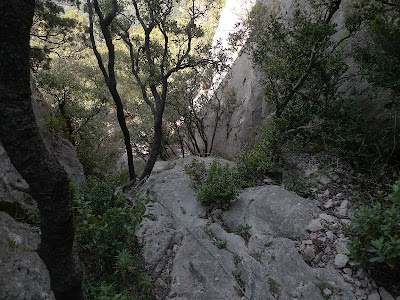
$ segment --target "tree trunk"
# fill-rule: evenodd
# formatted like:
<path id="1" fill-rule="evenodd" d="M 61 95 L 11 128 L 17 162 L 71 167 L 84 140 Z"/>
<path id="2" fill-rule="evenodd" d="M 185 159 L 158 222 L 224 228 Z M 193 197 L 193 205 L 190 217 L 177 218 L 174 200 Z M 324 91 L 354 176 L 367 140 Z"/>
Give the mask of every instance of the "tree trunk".
<path id="1" fill-rule="evenodd" d="M 114 89 L 112 87 L 108 86 L 111 93 L 117 109 L 117 117 L 121 130 L 123 133 L 125 146 L 127 155 L 128 163 L 129 176 L 131 181 L 136 181 L 136 175 L 134 167 L 133 153 L 132 148 L 130 135 L 126 122 L 125 114 L 124 113 L 122 101 L 120 97 L 118 92 Z"/>
<path id="2" fill-rule="evenodd" d="M 154 115 L 154 131 L 153 140 L 151 148 L 150 154 L 146 163 L 145 168 L 142 174 L 140 179 L 143 179 L 151 174 L 152 170 L 160 152 L 161 147 L 162 143 L 162 138 L 163 134 L 162 129 L 162 122 L 163 108 L 161 109 L 157 109 L 156 113 Z"/>
<path id="3" fill-rule="evenodd" d="M 40 213 L 41 243 L 38 252 L 48 269 L 50 274 L 52 289 L 58 299 L 83 299 L 81 286 L 82 275 L 74 258 L 73 252 L 74 232 L 72 201 L 72 195 L 67 174 L 57 161 L 52 153 L 48 151 L 40 135 L 39 130 L 36 124 L 31 103 L 29 41 L 35 2 L 34 0 L 0 1 L 0 138 L 13 164 L 30 186 L 32 195 L 37 200 Z"/>

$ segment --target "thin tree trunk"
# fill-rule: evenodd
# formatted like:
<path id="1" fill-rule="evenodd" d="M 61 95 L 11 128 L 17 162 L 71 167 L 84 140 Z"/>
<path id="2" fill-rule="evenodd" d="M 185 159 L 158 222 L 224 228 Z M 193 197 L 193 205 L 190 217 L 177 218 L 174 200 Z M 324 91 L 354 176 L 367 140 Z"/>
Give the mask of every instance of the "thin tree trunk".
<path id="1" fill-rule="evenodd" d="M 140 179 L 143 179 L 151 174 L 152 170 L 160 152 L 162 141 L 162 118 L 163 110 L 157 110 L 155 115 L 154 116 L 154 131 L 153 140 L 149 157 L 146 163 L 145 168 L 142 174 Z"/>
<path id="2" fill-rule="evenodd" d="M 121 99 L 116 91 L 113 92 L 115 93 L 111 92 L 111 93 L 113 97 L 115 104 L 117 108 L 117 117 L 121 130 L 123 133 L 125 146 L 127 155 L 130 180 L 135 181 L 136 179 L 136 175 L 134 167 L 133 153 L 132 148 L 129 130 L 128 129 Z M 112 91 L 111 87 L 109 91 Z"/>
<path id="3" fill-rule="evenodd" d="M 37 200 L 40 213 L 41 241 L 38 253 L 48 268 L 51 280 L 51 286 L 58 300 L 69 299 L 83 299 L 81 286 L 82 275 L 73 254 L 74 230 L 72 200 L 72 195 L 67 174 L 57 161 L 53 154 L 48 151 L 42 139 L 34 117 L 31 101 L 30 76 L 29 38 L 35 4 L 34 0 L 0 1 L 0 138 L 13 164 L 30 186 L 32 195 Z"/>
<path id="4" fill-rule="evenodd" d="M 130 135 L 126 122 L 122 101 L 119 93 L 117 89 L 117 85 L 115 73 L 115 51 L 109 26 L 116 15 L 117 5 L 116 1 L 112 2 L 111 10 L 105 19 L 101 12 L 99 4 L 96 0 L 94 2 L 95 9 L 97 16 L 100 20 L 100 25 L 108 50 L 108 73 L 106 69 L 100 54 L 97 48 L 94 33 L 94 14 L 91 0 L 87 0 L 89 17 L 89 29 L 91 44 L 99 66 L 105 80 L 105 82 L 111 94 L 117 109 L 117 117 L 121 130 L 123 133 L 128 162 L 129 175 L 131 181 L 136 181 L 136 175 L 133 160 L 133 156 Z"/>

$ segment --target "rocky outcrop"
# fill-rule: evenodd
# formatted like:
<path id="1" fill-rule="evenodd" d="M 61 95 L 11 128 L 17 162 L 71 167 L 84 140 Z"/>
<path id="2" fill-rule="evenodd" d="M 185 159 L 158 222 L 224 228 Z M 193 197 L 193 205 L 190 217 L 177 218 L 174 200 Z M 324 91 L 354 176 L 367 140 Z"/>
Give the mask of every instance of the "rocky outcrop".
<path id="1" fill-rule="evenodd" d="M 25 219 L 30 215 L 33 215 L 38 213 L 36 202 L 29 194 L 29 186 L 12 164 L 3 147 L 0 142 L 0 211 L 6 212 L 11 216 L 18 219 L 20 218 Z"/>
<path id="2" fill-rule="evenodd" d="M 32 96 L 32 104 L 37 123 L 40 129 L 41 134 L 48 149 L 53 153 L 60 164 L 68 174 L 70 180 L 81 186 L 85 184 L 86 180 L 84 174 L 83 167 L 78 158 L 75 148 L 70 141 L 64 138 L 54 137 L 51 135 L 46 127 L 47 122 L 52 113 L 52 109 L 49 104 L 45 101 L 43 96 L 32 80 L 31 84 Z"/>
<path id="3" fill-rule="evenodd" d="M 0 141 L 0 211 L 4 211 L 8 213 L 13 217 L 19 219 L 25 219 L 29 216 L 38 213 L 36 202 L 29 194 L 29 186 L 12 164 Z M 38 90 L 32 82 L 31 86 L 32 92 L 32 103 L 36 119 L 42 135 L 48 149 L 54 154 L 58 161 L 64 168 L 71 180 L 79 185 L 85 185 L 85 178 L 82 166 L 78 159 L 75 147 L 67 139 L 57 139 L 52 137 L 46 130 L 46 119 L 51 113 L 51 109 L 48 104 L 44 101 L 42 94 Z"/>
<path id="4" fill-rule="evenodd" d="M 152 216 L 143 222 L 138 234 L 143 244 L 143 256 L 155 278 L 155 286 L 154 291 L 158 299 L 308 299 L 324 299 L 329 289 L 330 299 L 355 299 L 350 285 L 346 283 L 335 267 L 329 263 L 320 268 L 314 268 L 307 264 L 295 246 L 298 241 L 308 237 L 307 229 L 314 216 L 321 213 L 312 200 L 304 199 L 279 187 L 270 185 L 246 189 L 226 212 L 215 210 L 209 215 L 205 209 L 196 199 L 196 193 L 191 187 L 191 182 L 183 167 L 191 160 L 187 158 L 179 161 L 152 177 L 144 188 L 149 189 L 154 200 L 147 212 Z M 212 159 L 202 159 L 209 163 Z"/>
<path id="5" fill-rule="evenodd" d="M 0 299 L 5 300 L 51 300 L 55 299 L 54 295 L 50 287 L 50 278 L 46 267 L 43 262 L 35 251 L 39 245 L 40 239 L 40 234 L 32 232 L 16 221 L 4 212 L 0 212 Z"/>
<path id="6" fill-rule="evenodd" d="M 253 66 L 251 56 L 244 50 L 233 63 L 229 72 L 215 93 L 222 105 L 223 114 L 216 133 L 213 150 L 215 155 L 219 155 L 231 160 L 247 146 L 257 140 L 258 126 L 268 124 L 272 111 L 272 107 L 265 102 L 264 91 L 260 81 L 262 77 Z M 390 98 L 384 91 L 379 91 L 380 101 L 373 101 L 376 91 L 364 80 L 354 80 L 346 82 L 339 88 L 344 91 L 348 91 L 348 95 L 354 97 L 356 94 L 356 101 L 363 110 L 366 118 L 372 123 L 381 125 L 381 129 L 393 125 L 393 114 L 385 106 Z M 273 14 L 281 15 L 285 18 L 290 15 L 293 8 L 293 1 L 283 0 L 256 0 L 258 2 L 266 5 Z M 239 15 L 238 19 L 245 19 L 248 14 L 248 0 L 240 0 L 236 1 L 227 1 L 225 10 L 229 11 L 231 5 L 244 8 L 235 10 Z M 344 0 L 334 19 L 339 27 L 344 24 L 345 18 L 350 11 L 352 0 Z M 210 111 L 205 114 L 207 127 L 209 128 L 208 137 L 212 136 L 215 112 Z M 347 45 L 354 45 L 365 43 L 366 33 L 360 33 L 349 40 Z M 351 47 L 347 47 L 347 62 L 352 72 L 357 70 L 357 66 L 352 57 Z M 232 24 L 228 23 L 228 28 L 221 26 L 217 27 L 216 36 L 226 38 L 225 32 L 232 32 Z"/>

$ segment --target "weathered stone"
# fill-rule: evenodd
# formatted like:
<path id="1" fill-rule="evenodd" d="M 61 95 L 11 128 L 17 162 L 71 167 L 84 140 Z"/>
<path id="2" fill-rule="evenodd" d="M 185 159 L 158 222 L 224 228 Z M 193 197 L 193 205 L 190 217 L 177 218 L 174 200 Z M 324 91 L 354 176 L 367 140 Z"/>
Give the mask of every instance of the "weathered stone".
<path id="1" fill-rule="evenodd" d="M 312 262 L 315 257 L 315 251 L 314 247 L 309 246 L 307 247 L 306 247 L 303 253 L 304 257 L 304 259 L 308 262 Z"/>
<path id="2" fill-rule="evenodd" d="M 380 293 L 373 293 L 367 296 L 369 297 L 366 299 L 371 300 L 381 300 L 381 298 L 379 294 Z"/>
<path id="3" fill-rule="evenodd" d="M 366 277 L 367 275 L 365 271 L 361 268 L 357 270 L 356 275 L 358 278 L 362 279 Z"/>
<path id="4" fill-rule="evenodd" d="M 334 239 L 334 235 L 332 231 L 328 231 L 327 230 L 326 235 L 329 240 L 333 240 Z"/>
<path id="5" fill-rule="evenodd" d="M 6 213 L 0 211 L 0 299 L 9 300 L 25 300 L 30 299 L 51 300 L 55 299 L 50 287 L 50 280 L 48 272 L 43 262 L 35 251 L 40 241 L 39 234 L 31 232 L 23 227 L 23 225 L 17 222 Z"/>
<path id="6" fill-rule="evenodd" d="M 12 164 L 7 154 L 0 141 L 0 211 L 4 211 L 13 217 L 25 219 L 34 214 L 38 214 L 38 211 L 36 202 L 29 193 L 29 186 Z M 53 153 L 60 164 L 66 171 L 70 180 L 81 186 L 85 184 L 85 178 L 82 165 L 78 159 L 75 147 L 67 139 L 55 139 L 45 130 L 46 118 L 51 112 L 51 107 L 44 101 L 43 97 L 32 81 L 31 85 L 32 95 L 32 104 L 36 120 L 45 143 L 48 149 Z"/>
<path id="7" fill-rule="evenodd" d="M 379 288 L 379 293 L 381 297 L 382 300 L 395 300 L 393 296 L 392 296 L 382 287 Z"/>
<path id="8" fill-rule="evenodd" d="M 347 200 L 343 200 L 340 205 L 339 210 L 339 214 L 343 216 L 346 216 L 347 214 L 348 205 L 348 201 Z"/>
<path id="9" fill-rule="evenodd" d="M 325 213 L 323 213 L 319 215 L 319 218 L 325 221 L 330 223 L 334 223 L 335 222 L 335 218 L 332 216 Z"/>
<path id="10" fill-rule="evenodd" d="M 348 245 L 348 240 L 345 238 L 339 238 L 341 239 L 337 239 L 334 243 L 335 248 L 337 252 L 337 253 L 342 254 L 348 254 L 350 253 Z"/>
<path id="11" fill-rule="evenodd" d="M 167 269 L 172 279 L 169 285 L 169 290 L 165 292 L 164 299 L 221 299 L 275 299 L 269 289 L 272 280 L 279 288 L 280 299 L 288 300 L 292 299 L 313 300 L 321 299 L 321 292 L 317 282 L 329 282 L 333 289 L 342 292 L 344 299 L 355 299 L 350 287 L 336 269 L 329 265 L 315 269 L 307 265 L 298 251 L 292 239 L 304 238 L 308 236 L 305 228 L 312 219 L 312 215 L 322 213 L 310 200 L 303 199 L 276 186 L 266 186 L 246 189 L 222 216 L 223 226 L 209 218 L 204 220 L 205 209 L 196 199 L 196 193 L 192 190 L 190 178 L 184 172 L 184 162 L 190 162 L 189 158 L 177 161 L 175 166 L 171 169 L 152 176 L 150 180 L 143 188 L 150 188 L 156 200 L 148 210 L 155 218 L 145 220 L 138 232 L 143 246 L 143 257 L 154 275 L 166 273 Z M 246 240 L 235 233 L 237 225 L 249 225 L 250 238 Z M 227 240 L 226 248 L 220 250 L 214 243 L 218 240 Z M 231 273 L 240 274 L 241 287 Z M 311 248 L 313 242 L 307 241 L 303 246 Z M 184 208 L 187 214 L 180 214 L 180 207 Z M 168 249 L 174 249 L 171 255 L 167 258 Z M 210 163 L 212 159 L 208 158 L 200 160 Z"/>
<path id="12" fill-rule="evenodd" d="M 343 270 L 345 274 L 352 275 L 352 269 L 348 268 L 344 268 Z"/>
<path id="13" fill-rule="evenodd" d="M 318 180 L 321 184 L 326 185 L 330 184 L 331 183 L 331 179 L 328 176 L 324 175 L 320 175 L 318 178 Z"/>
<path id="14" fill-rule="evenodd" d="M 327 296 L 328 296 L 332 295 L 332 291 L 328 288 L 326 288 L 323 290 L 323 294 Z"/>
<path id="15" fill-rule="evenodd" d="M 16 218 L 26 218 L 30 215 L 37 214 L 38 212 L 36 202 L 29 194 L 29 186 L 12 164 L 0 141 L 0 211 L 4 211 Z"/>
<path id="16" fill-rule="evenodd" d="M 337 254 L 335 257 L 334 263 L 337 268 L 342 268 L 346 265 L 349 260 L 348 256 L 343 254 Z"/>
<path id="17" fill-rule="evenodd" d="M 321 223 L 319 217 L 318 219 L 314 219 L 308 224 L 306 228 L 308 231 L 315 232 L 319 231 L 323 229 L 323 227 Z"/>

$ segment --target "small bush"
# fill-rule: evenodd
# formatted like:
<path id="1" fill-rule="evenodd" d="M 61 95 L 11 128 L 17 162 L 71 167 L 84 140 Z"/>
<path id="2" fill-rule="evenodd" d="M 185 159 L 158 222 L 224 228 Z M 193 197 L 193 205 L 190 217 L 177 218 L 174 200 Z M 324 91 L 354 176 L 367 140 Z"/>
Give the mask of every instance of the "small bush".
<path id="1" fill-rule="evenodd" d="M 387 264 L 394 273 L 400 274 L 400 184 L 399 180 L 393 187 L 392 192 L 385 197 L 381 201 L 377 201 L 369 205 L 363 205 L 354 211 L 353 215 L 352 222 L 347 229 L 350 240 L 351 255 L 354 259 L 363 263 L 367 266 L 371 267 L 377 264 L 382 263 Z"/>
<path id="2" fill-rule="evenodd" d="M 191 164 L 185 166 L 185 170 L 186 172 L 191 178 L 192 179 L 194 188 L 197 189 L 201 186 L 203 181 L 206 179 L 207 175 L 207 170 L 204 162 L 199 162 L 197 159 L 193 158 Z"/>
<path id="3" fill-rule="evenodd" d="M 137 228 L 145 216 L 145 202 L 135 196 L 134 204 L 124 194 L 114 195 L 116 178 L 101 181 L 95 178 L 89 178 L 89 183 L 87 187 L 76 192 L 75 200 L 77 241 L 81 249 L 81 254 L 85 263 L 87 276 L 85 276 L 84 287 L 86 299 L 148 299 L 147 294 L 149 287 L 144 284 L 145 275 L 141 264 L 140 253 L 141 247 L 135 232 Z"/>
<path id="4" fill-rule="evenodd" d="M 221 249 L 225 248 L 227 244 L 227 240 L 225 239 L 221 239 L 223 240 L 218 240 L 217 242 L 217 246 L 220 250 Z"/>
<path id="5" fill-rule="evenodd" d="M 243 225 L 244 224 L 241 224 L 236 228 L 235 233 L 236 234 L 240 236 L 248 242 L 251 236 L 249 231 L 251 228 L 251 226 L 247 224 Z"/>
<path id="6" fill-rule="evenodd" d="M 240 185 L 244 188 L 254 186 L 258 180 L 265 176 L 267 176 L 271 173 L 275 172 L 276 168 L 276 162 L 274 162 L 274 156 L 273 154 L 275 145 L 274 140 L 275 136 L 271 134 L 267 128 L 260 128 L 260 139 L 251 147 L 242 152 L 236 159 L 238 176 Z"/>
<path id="7" fill-rule="evenodd" d="M 217 161 L 213 161 L 208 171 L 207 176 L 203 183 L 198 190 L 197 197 L 199 201 L 211 209 L 215 208 L 219 208 L 224 210 L 228 208 L 229 204 L 234 200 L 235 200 L 238 194 L 238 190 L 236 182 L 236 178 L 235 174 L 231 171 L 228 165 L 223 165 Z"/>

